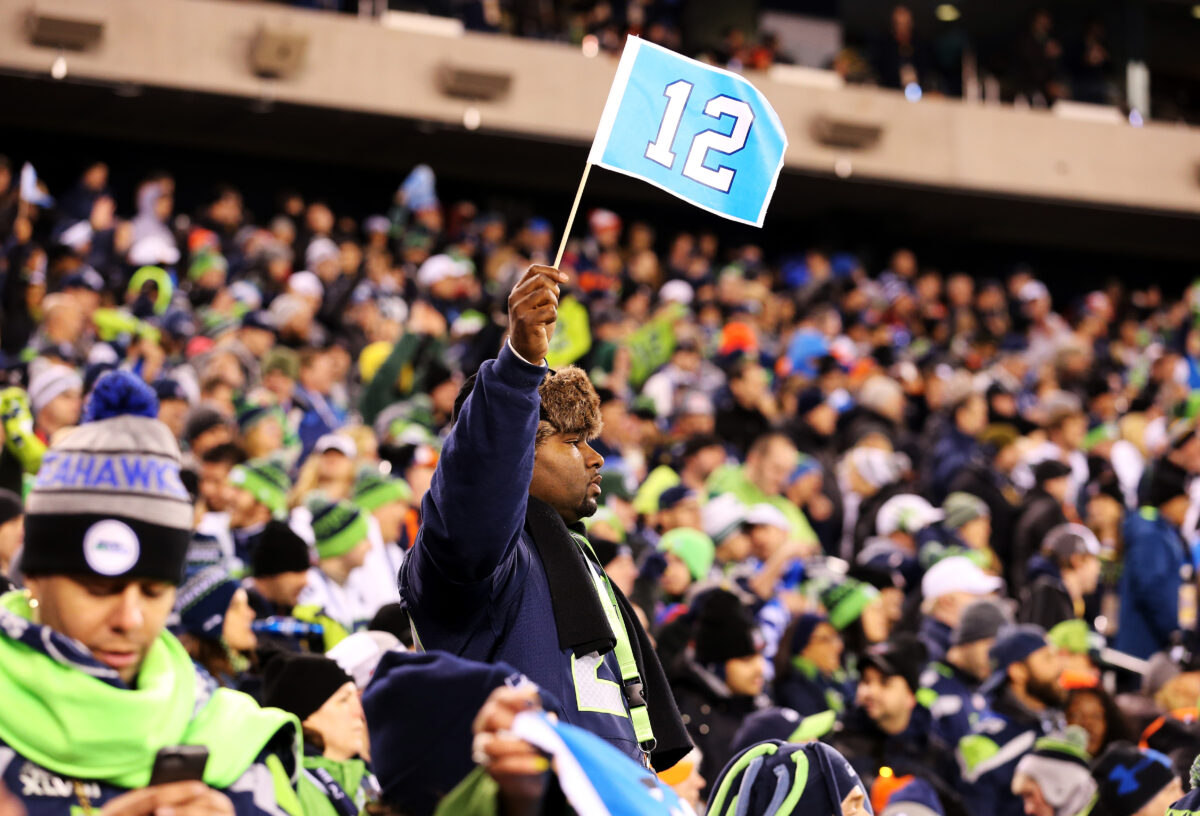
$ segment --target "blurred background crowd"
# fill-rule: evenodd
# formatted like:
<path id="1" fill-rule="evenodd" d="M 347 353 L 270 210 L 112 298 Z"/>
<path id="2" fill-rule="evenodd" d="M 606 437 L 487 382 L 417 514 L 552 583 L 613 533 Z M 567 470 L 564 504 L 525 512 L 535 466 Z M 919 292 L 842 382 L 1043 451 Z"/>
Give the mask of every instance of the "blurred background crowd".
<path id="1" fill-rule="evenodd" d="M 946 814 L 1072 813 L 1099 796 L 1096 813 L 1159 814 L 1182 793 L 1199 746 L 1200 651 L 1195 644 L 1200 453 L 1200 287 L 1166 292 L 1152 280 L 1079 280 L 1052 292 L 1029 266 L 989 279 L 933 268 L 902 246 L 870 268 L 851 253 L 796 248 L 780 258 L 701 230 L 660 233 L 653 224 L 597 207 L 583 215 L 561 265 L 568 275 L 548 364 L 584 368 L 597 388 L 604 428 L 592 445 L 604 458 L 601 509 L 586 522 L 595 554 L 647 624 L 697 750 L 670 780 L 700 808 L 729 760 L 759 739 L 822 739 L 846 756 L 882 813 L 892 804 Z M 357 220 L 299 192 L 280 193 L 278 212 L 250 215 L 237 185 L 216 186 L 195 211 L 178 212 L 170 171 L 121 182 L 137 192 L 127 203 L 110 192 L 123 170 L 100 161 L 80 168 L 75 184 L 48 190 L 31 168 L 0 159 L 0 349 L 7 388 L 0 392 L 0 575 L 20 588 L 23 500 L 37 475 L 90 480 L 50 448 L 75 426 L 98 379 L 117 368 L 153 387 L 159 417 L 178 441 L 196 525 L 172 622 L 192 658 L 218 683 L 311 713 L 325 701 L 291 701 L 260 655 L 267 644 L 304 654 L 335 653 L 348 676 L 364 686 L 383 651 L 414 644 L 394 578 L 421 525 L 422 508 L 461 385 L 504 341 L 509 289 L 531 263 L 550 263 L 559 235 L 543 216 L 512 220 L 465 200 L 442 200 L 433 168 L 417 165 L 372 216 Z M 404 798 L 420 785 L 406 775 L 383 778 L 384 794 Z M 1059 764 L 1084 769 L 1057 789 Z"/>

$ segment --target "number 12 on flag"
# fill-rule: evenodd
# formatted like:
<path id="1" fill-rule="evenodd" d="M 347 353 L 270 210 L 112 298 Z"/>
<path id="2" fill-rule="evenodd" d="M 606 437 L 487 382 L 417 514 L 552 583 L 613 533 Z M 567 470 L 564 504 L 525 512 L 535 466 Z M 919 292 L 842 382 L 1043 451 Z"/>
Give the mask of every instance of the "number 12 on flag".
<path id="1" fill-rule="evenodd" d="M 587 163 L 594 164 L 647 181 L 693 204 L 727 218 L 761 227 L 783 163 L 788 140 L 778 117 L 763 95 L 741 76 L 681 56 L 669 50 L 632 36 L 626 42 Z"/>

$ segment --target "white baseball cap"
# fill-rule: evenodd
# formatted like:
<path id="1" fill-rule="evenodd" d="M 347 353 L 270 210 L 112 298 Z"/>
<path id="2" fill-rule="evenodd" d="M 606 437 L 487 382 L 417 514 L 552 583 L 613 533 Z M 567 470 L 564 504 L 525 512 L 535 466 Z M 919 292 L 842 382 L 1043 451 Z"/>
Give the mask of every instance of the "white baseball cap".
<path id="1" fill-rule="evenodd" d="M 876 520 L 877 535 L 889 536 L 896 532 L 902 532 L 913 534 L 943 518 L 942 511 L 936 508 L 925 499 L 915 494 L 899 494 L 887 500 L 879 509 Z"/>
<path id="2" fill-rule="evenodd" d="M 726 493 L 714 497 L 703 506 L 701 513 L 702 527 L 704 532 L 718 544 L 738 529 L 747 519 L 747 507 L 733 494 Z"/>
<path id="3" fill-rule="evenodd" d="M 678 303 L 685 305 L 691 304 L 695 296 L 694 288 L 687 282 L 682 280 L 672 280 L 662 285 L 659 294 L 660 300 L 665 303 L 667 302 Z"/>
<path id="4" fill-rule="evenodd" d="M 792 529 L 791 525 L 784 513 L 777 507 L 768 503 L 761 503 L 751 507 L 747 514 L 746 523 L 753 525 L 773 526 L 788 532 Z"/>
<path id="5" fill-rule="evenodd" d="M 330 239 L 323 236 L 313 239 L 307 248 L 305 255 L 306 266 L 312 268 L 327 260 L 338 260 L 340 256 L 340 251 L 335 243 Z"/>
<path id="6" fill-rule="evenodd" d="M 987 574 L 977 565 L 966 556 L 950 556 L 939 561 L 927 571 L 922 580 L 921 588 L 924 601 L 929 602 L 952 592 L 962 592 L 974 595 L 989 595 L 1000 590 L 1004 583 L 1001 578 Z"/>
<path id="7" fill-rule="evenodd" d="M 469 262 L 457 259 L 445 254 L 438 254 L 427 259 L 419 268 L 417 274 L 417 282 L 419 286 L 427 288 L 440 281 L 451 278 L 464 277 L 472 274 L 472 268 Z"/>
<path id="8" fill-rule="evenodd" d="M 288 279 L 288 290 L 293 293 L 307 297 L 324 298 L 324 286 L 315 274 L 305 269 L 291 274 Z"/>
<path id="9" fill-rule="evenodd" d="M 331 451 L 338 451 L 353 461 L 357 456 L 357 447 L 353 439 L 343 434 L 331 433 L 321 436 L 317 441 L 313 450 L 314 454 L 321 454 Z"/>

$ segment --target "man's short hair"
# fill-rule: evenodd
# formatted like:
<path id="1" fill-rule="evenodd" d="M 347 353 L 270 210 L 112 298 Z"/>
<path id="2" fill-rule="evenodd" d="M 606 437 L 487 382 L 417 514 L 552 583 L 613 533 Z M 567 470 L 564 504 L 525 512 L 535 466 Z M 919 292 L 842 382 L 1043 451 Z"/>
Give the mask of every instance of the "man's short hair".
<path id="1" fill-rule="evenodd" d="M 205 451 L 201 458 L 202 462 L 208 464 L 226 464 L 232 467 L 246 461 L 246 456 L 236 444 L 230 443 L 222 443 Z"/>
<path id="2" fill-rule="evenodd" d="M 782 442 L 794 448 L 795 444 L 787 434 L 781 431 L 770 431 L 754 439 L 748 450 L 747 457 L 765 454 L 774 443 L 778 442 Z"/>

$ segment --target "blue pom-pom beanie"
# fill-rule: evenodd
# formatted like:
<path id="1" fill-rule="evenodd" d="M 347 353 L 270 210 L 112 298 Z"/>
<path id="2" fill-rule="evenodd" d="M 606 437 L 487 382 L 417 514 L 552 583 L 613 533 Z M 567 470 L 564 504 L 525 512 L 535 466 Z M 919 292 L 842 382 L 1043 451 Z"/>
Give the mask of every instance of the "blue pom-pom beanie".
<path id="1" fill-rule="evenodd" d="M 154 390 L 140 378 L 131 372 L 124 370 L 114 370 L 104 374 L 98 378 L 84 407 L 82 422 L 87 423 L 125 415 L 138 416 L 156 419 L 158 412 L 158 401 Z"/>

